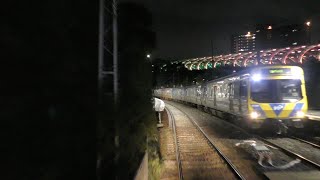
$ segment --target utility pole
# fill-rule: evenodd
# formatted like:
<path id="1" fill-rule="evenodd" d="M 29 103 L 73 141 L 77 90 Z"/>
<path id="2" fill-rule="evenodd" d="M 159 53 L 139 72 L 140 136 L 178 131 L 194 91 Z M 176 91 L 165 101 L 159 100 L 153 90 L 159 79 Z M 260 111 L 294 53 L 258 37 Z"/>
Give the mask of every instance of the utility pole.
<path id="1" fill-rule="evenodd" d="M 100 0 L 99 7 L 99 31 L 98 57 L 98 99 L 99 107 L 102 103 L 103 93 L 103 88 L 104 64 L 104 20 L 105 22 L 104 13 L 104 7 L 105 5 L 104 0 Z"/>
<path id="2" fill-rule="evenodd" d="M 98 114 L 99 112 L 98 127 L 100 124 L 101 119 L 102 121 L 101 109 L 102 111 L 103 101 L 103 85 L 104 57 L 104 20 L 105 22 L 104 13 L 104 0 L 100 0 L 99 3 L 99 25 L 98 54 L 98 88 Z M 102 179 L 101 178 L 101 163 L 103 160 L 100 150 L 99 150 L 97 154 L 96 175 L 98 180 Z M 101 132 L 99 127 L 97 128 L 99 136 L 103 136 L 103 132 Z M 100 143 L 100 139 L 98 140 L 99 142 L 97 143 Z"/>
<path id="3" fill-rule="evenodd" d="M 112 76 L 112 81 L 113 87 L 112 92 L 109 92 L 109 95 L 111 95 L 113 102 L 112 102 L 115 115 L 116 115 L 118 109 L 119 99 L 119 93 L 118 58 L 118 43 L 117 4 L 117 0 L 109 1 L 99 0 L 99 31 L 98 54 L 98 92 L 99 114 L 99 121 L 98 126 L 102 122 L 106 120 L 102 114 L 106 111 L 105 106 L 105 91 L 104 86 L 105 80 L 105 76 Z M 119 149 L 119 137 L 118 122 L 114 117 L 112 121 L 107 124 L 113 124 L 115 128 L 114 135 L 114 144 L 115 148 L 114 155 L 114 162 L 116 169 L 115 174 L 117 178 L 117 170 L 119 155 L 118 151 Z M 99 180 L 101 177 L 99 170 L 104 170 L 101 167 L 102 156 L 104 152 L 99 152 L 97 159 L 97 176 Z M 113 52 L 108 49 L 111 48 L 111 40 L 105 38 L 110 37 L 105 35 L 112 29 L 112 40 L 112 44 Z M 111 60 L 111 54 L 114 61 L 105 61 L 105 57 Z M 103 132 L 98 132 L 101 133 L 102 139 L 105 133 Z M 111 19 L 112 21 L 112 28 L 111 27 Z M 104 151 L 103 147 L 101 150 Z M 103 141 L 102 144 L 106 142 Z"/>
<path id="4" fill-rule="evenodd" d="M 113 0 L 113 36 L 113 69 L 114 77 L 113 75 L 114 81 L 114 101 L 116 107 L 118 103 L 118 34 L 117 11 L 117 0 Z"/>
<path id="5" fill-rule="evenodd" d="M 118 32 L 117 13 L 117 0 L 113 0 L 112 9 L 113 7 L 113 74 L 113 79 L 114 85 L 113 83 L 114 97 L 114 110 L 117 116 L 119 115 L 118 112 L 119 99 L 118 94 L 118 85 L 119 87 L 118 80 Z M 118 119 L 114 119 L 114 126 L 115 130 L 114 139 L 115 151 L 115 155 L 114 160 L 116 168 L 116 179 L 118 179 L 118 175 L 119 171 L 118 166 L 119 168 L 119 164 L 120 152 L 119 154 L 120 148 L 119 128 L 119 124 Z"/>

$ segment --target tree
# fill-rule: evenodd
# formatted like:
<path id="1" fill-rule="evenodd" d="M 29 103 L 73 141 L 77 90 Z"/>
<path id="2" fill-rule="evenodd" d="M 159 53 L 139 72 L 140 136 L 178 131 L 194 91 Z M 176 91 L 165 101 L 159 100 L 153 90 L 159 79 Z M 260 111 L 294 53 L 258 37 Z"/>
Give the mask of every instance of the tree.
<path id="1" fill-rule="evenodd" d="M 152 82 L 151 77 L 151 63 L 146 57 L 146 53 L 151 53 L 155 45 L 155 34 L 152 30 L 152 17 L 150 12 L 141 5 L 134 3 L 120 3 L 118 6 L 118 21 L 119 59 L 119 95 L 118 108 L 113 112 L 112 121 L 109 120 L 109 115 L 105 123 L 105 126 L 112 124 L 111 126 L 119 130 L 105 128 L 105 139 L 107 139 L 104 145 L 104 159 L 102 172 L 112 169 L 116 166 L 115 172 L 111 176 L 116 176 L 120 179 L 132 179 L 139 165 L 141 159 L 146 149 L 146 139 L 148 128 L 156 127 L 155 123 L 154 119 L 150 118 L 152 113 L 152 107 L 151 100 L 152 96 L 151 88 Z M 114 146 L 114 134 L 119 135 L 119 148 Z M 102 174 L 102 178 L 111 178 L 109 173 Z M 114 155 L 119 155 L 119 159 L 113 162 Z"/>

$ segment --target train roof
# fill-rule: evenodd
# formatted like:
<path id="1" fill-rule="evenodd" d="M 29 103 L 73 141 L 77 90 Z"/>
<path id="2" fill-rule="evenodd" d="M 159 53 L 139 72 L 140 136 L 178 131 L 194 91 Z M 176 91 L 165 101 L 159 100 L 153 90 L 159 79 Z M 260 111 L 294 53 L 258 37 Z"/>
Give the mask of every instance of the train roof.
<path id="1" fill-rule="evenodd" d="M 238 76 L 242 76 L 246 74 L 250 74 L 252 70 L 253 72 L 254 70 L 269 67 L 300 67 L 296 65 L 260 65 L 258 66 L 252 66 L 247 68 L 247 69 L 239 71 L 226 76 L 215 79 L 202 83 L 203 84 L 192 85 L 181 87 L 174 87 L 177 88 L 190 88 L 194 87 L 201 86 L 211 83 L 219 81 L 224 80 L 227 78 L 230 78 Z M 172 86 L 171 88 L 173 88 Z M 163 89 L 165 89 L 164 87 Z"/>

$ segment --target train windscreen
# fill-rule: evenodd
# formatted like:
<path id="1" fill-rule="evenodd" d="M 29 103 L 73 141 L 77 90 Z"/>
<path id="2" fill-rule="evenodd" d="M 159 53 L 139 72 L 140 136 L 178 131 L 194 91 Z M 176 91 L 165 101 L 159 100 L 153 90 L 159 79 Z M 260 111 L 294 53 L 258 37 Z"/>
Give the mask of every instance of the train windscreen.
<path id="1" fill-rule="evenodd" d="M 301 99 L 302 98 L 301 87 L 301 81 L 298 79 L 281 79 L 279 80 L 269 80 L 251 81 L 251 99 L 254 101 L 261 103 L 290 103 L 295 102 Z"/>

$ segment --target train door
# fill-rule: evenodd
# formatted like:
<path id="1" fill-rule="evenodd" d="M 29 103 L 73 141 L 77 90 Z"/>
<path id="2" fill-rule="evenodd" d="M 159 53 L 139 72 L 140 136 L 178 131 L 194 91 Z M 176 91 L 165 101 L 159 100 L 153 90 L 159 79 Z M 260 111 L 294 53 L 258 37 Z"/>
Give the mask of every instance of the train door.
<path id="1" fill-rule="evenodd" d="M 229 110 L 232 112 L 234 112 L 234 101 L 233 103 L 234 99 L 234 83 L 229 83 L 228 86 L 228 90 L 229 104 Z"/>
<path id="2" fill-rule="evenodd" d="M 214 86 L 213 91 L 213 96 L 214 106 L 217 106 L 217 97 L 216 99 L 217 95 L 217 86 Z"/>
<path id="3" fill-rule="evenodd" d="M 203 92 L 201 98 L 201 105 L 206 106 L 207 106 L 207 85 L 203 85 L 205 86 L 202 86 L 202 90 L 201 91 Z"/>
<path id="4" fill-rule="evenodd" d="M 232 93 L 233 99 L 233 109 L 236 114 L 239 114 L 240 112 L 241 107 L 240 96 L 240 81 L 234 81 L 233 86 L 233 95 Z"/>
<path id="5" fill-rule="evenodd" d="M 240 107 L 239 105 L 240 109 L 240 113 L 242 114 L 246 114 L 248 111 L 248 105 L 247 107 L 248 101 L 248 92 L 247 79 L 244 79 L 240 81 Z"/>

